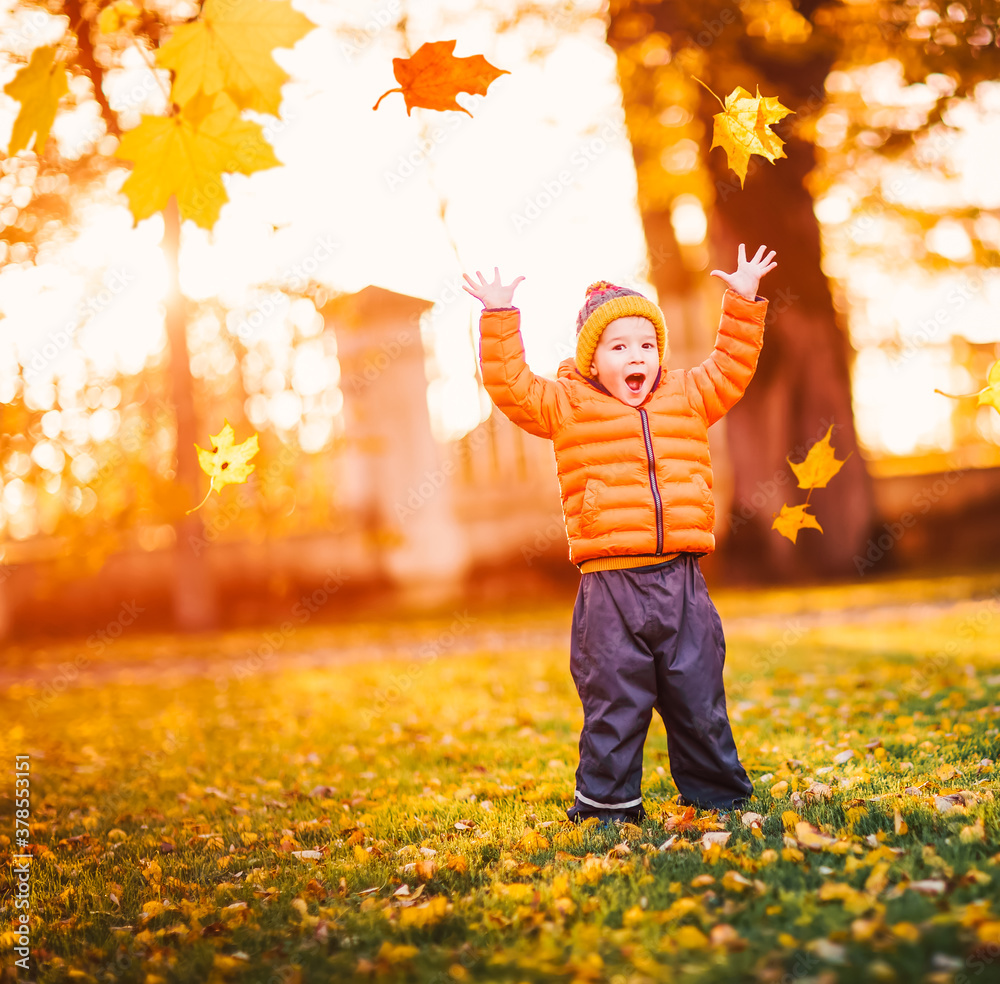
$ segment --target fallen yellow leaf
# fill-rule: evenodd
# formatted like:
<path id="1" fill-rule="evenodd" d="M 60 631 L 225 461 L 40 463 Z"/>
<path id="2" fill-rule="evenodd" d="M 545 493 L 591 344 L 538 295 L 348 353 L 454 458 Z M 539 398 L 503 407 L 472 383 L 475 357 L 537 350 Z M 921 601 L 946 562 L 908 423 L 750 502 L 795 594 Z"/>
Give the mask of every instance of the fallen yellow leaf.
<path id="1" fill-rule="evenodd" d="M 545 849 L 549 847 L 549 842 L 547 838 L 532 828 L 528 828 L 514 846 L 514 849 L 524 851 L 528 853 L 534 853 Z"/>
<path id="2" fill-rule="evenodd" d="M 795 836 L 800 846 L 816 850 L 820 850 L 834 843 L 836 838 L 822 832 L 810 822 L 801 821 L 795 824 Z"/>

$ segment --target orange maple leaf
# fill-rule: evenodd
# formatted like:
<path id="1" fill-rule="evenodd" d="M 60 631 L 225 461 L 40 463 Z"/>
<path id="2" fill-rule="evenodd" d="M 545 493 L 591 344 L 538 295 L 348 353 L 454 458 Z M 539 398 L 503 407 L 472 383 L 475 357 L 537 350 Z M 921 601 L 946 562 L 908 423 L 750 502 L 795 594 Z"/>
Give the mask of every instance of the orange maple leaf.
<path id="1" fill-rule="evenodd" d="M 831 424 L 823 438 L 812 445 L 805 459 L 799 463 L 793 463 L 790 459 L 786 458 L 798 480 L 798 487 L 808 489 L 826 487 L 829 480 L 837 474 L 847 459 L 836 459 L 830 440 L 833 424 Z"/>
<path id="2" fill-rule="evenodd" d="M 511 73 L 491 65 L 482 54 L 459 58 L 452 55 L 457 40 L 425 42 L 411 58 L 393 58 L 393 72 L 401 87 L 388 90 L 380 96 L 372 110 L 376 110 L 384 96 L 397 91 L 403 93 L 408 117 L 414 106 L 438 110 L 460 110 L 472 116 L 471 112 L 457 102 L 455 97 L 458 92 L 485 95 L 488 87 L 499 75 Z"/>
<path id="3" fill-rule="evenodd" d="M 808 503 L 795 506 L 782 505 L 780 513 L 775 515 L 771 528 L 795 543 L 799 530 L 807 527 L 816 529 L 823 533 L 822 528 L 815 516 L 807 512 Z"/>
<path id="4" fill-rule="evenodd" d="M 696 808 L 693 806 L 688 806 L 682 813 L 670 815 L 664 819 L 663 825 L 665 829 L 673 831 L 684 832 L 698 829 L 695 822 Z"/>

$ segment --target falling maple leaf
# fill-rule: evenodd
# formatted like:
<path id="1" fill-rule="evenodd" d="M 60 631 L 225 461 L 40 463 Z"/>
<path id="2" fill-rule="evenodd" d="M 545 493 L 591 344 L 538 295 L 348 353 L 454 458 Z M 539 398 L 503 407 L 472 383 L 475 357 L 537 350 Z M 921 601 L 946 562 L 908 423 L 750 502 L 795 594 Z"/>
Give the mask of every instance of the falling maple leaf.
<path id="1" fill-rule="evenodd" d="M 491 65 L 482 54 L 459 58 L 452 55 L 457 40 L 425 42 L 410 58 L 393 58 L 393 73 L 401 87 L 388 90 L 380 96 L 372 110 L 376 110 L 384 97 L 393 92 L 403 92 L 408 117 L 413 106 L 438 110 L 459 110 L 472 116 L 471 112 L 457 102 L 455 98 L 458 92 L 485 95 L 489 85 L 500 75 L 511 73 Z"/>
<path id="2" fill-rule="evenodd" d="M 822 528 L 815 516 L 807 512 L 808 508 L 808 503 L 795 506 L 782 505 L 780 513 L 775 516 L 771 528 L 795 543 L 799 530 L 806 528 L 814 528 L 822 532 Z"/>
<path id="3" fill-rule="evenodd" d="M 809 489 L 826 487 L 829 480 L 837 474 L 847 459 L 836 459 L 830 440 L 833 424 L 831 424 L 823 438 L 811 446 L 805 459 L 797 464 L 786 458 L 797 478 L 799 488 Z"/>
<path id="4" fill-rule="evenodd" d="M 781 104 L 777 97 L 761 97 L 758 85 L 755 97 L 738 85 L 726 98 L 724 103 L 701 79 L 695 79 L 709 91 L 723 105 L 723 111 L 714 115 L 713 141 L 710 150 L 720 145 L 726 153 L 729 165 L 739 177 L 742 189 L 745 180 L 751 155 L 757 154 L 772 162 L 785 157 L 783 141 L 768 128 L 793 111 Z"/>
<path id="5" fill-rule="evenodd" d="M 992 365 L 989 371 L 987 385 L 979 392 L 978 397 L 977 405 L 991 405 L 1000 412 L 1000 359 Z"/>
<path id="6" fill-rule="evenodd" d="M 808 512 L 809 499 L 812 489 L 826 487 L 831 478 L 837 474 L 852 452 L 844 459 L 836 459 L 830 440 L 833 424 L 831 424 L 823 438 L 813 443 L 802 463 L 796 463 L 786 458 L 798 481 L 798 487 L 808 489 L 805 503 L 796 506 L 782 505 L 780 512 L 773 517 L 772 528 L 795 543 L 799 529 L 812 528 L 824 532 L 814 515 Z"/>
<path id="7" fill-rule="evenodd" d="M 123 136 L 114 156 L 134 162 L 132 172 L 120 188 L 128 199 L 134 218 L 138 221 L 164 208 L 172 195 L 176 195 L 181 218 L 191 218 L 200 227 L 210 229 L 218 218 L 221 207 L 229 198 L 221 179 L 222 172 L 235 171 L 245 174 L 281 165 L 266 139 L 260 124 L 240 118 L 238 109 L 226 92 L 219 92 L 213 97 L 201 95 L 192 99 L 173 116 L 143 115 L 140 124 Z"/>
<path id="8" fill-rule="evenodd" d="M 55 59 L 56 49 L 53 45 L 34 48 L 28 65 L 19 70 L 15 76 L 4 88 L 4 92 L 21 104 L 12 129 L 7 155 L 12 157 L 21 149 L 27 147 L 32 134 L 35 134 L 34 152 L 40 156 L 45 146 L 61 97 L 68 92 L 68 74 L 63 62 Z"/>
<path id="9" fill-rule="evenodd" d="M 224 90 L 230 95 L 237 107 L 277 115 L 281 100 L 281 87 L 290 77 L 272 57 L 272 48 L 291 47 L 315 27 L 314 23 L 292 6 L 290 0 L 206 0 L 196 20 L 176 27 L 170 39 L 156 51 L 156 63 L 175 72 L 171 94 L 173 101 L 182 107 L 200 91 L 212 95 Z"/>
<path id="10" fill-rule="evenodd" d="M 202 506 L 214 488 L 217 492 L 227 484 L 237 484 L 245 482 L 256 466 L 248 461 L 258 450 L 258 434 L 254 433 L 246 440 L 238 445 L 234 443 L 234 430 L 224 417 L 224 427 L 218 434 L 211 436 L 212 446 L 210 450 L 203 449 L 195 444 L 199 463 L 203 471 L 210 476 L 210 487 L 201 503 L 186 512 L 190 513 Z"/>
<path id="11" fill-rule="evenodd" d="M 988 374 L 987 385 L 980 390 L 970 394 L 951 394 L 935 388 L 934 392 L 956 399 L 978 396 L 977 405 L 991 405 L 1000 412 L 1000 359 L 991 366 Z"/>

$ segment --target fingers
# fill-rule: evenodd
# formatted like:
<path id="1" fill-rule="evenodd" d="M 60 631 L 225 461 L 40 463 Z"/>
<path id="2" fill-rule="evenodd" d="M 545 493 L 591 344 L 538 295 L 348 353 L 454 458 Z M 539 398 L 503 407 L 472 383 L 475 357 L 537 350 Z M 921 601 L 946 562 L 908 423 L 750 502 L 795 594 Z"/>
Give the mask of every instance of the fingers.
<path id="1" fill-rule="evenodd" d="M 773 261 L 776 254 L 776 250 L 772 250 L 765 255 L 766 246 L 762 244 L 747 265 L 760 268 L 761 276 L 769 270 L 774 268 L 777 264 Z M 741 243 L 741 263 L 745 261 L 745 255 Z"/>
<path id="2" fill-rule="evenodd" d="M 476 273 L 481 283 L 478 285 L 467 275 L 463 271 L 462 276 L 473 289 L 469 292 L 474 294 L 475 297 L 480 295 L 474 292 L 480 287 L 495 286 L 503 286 L 500 277 L 498 267 L 495 267 L 495 279 L 492 284 L 488 283 L 484 278 L 481 272 L 477 270 Z M 514 287 L 523 280 L 527 278 L 523 275 L 516 278 L 509 287 Z"/>
<path id="3" fill-rule="evenodd" d="M 731 275 L 723 271 L 719 270 L 714 270 L 710 272 L 710 276 L 715 276 L 722 280 L 729 285 Z"/>
<path id="4" fill-rule="evenodd" d="M 741 243 L 740 242 L 738 250 L 738 256 L 739 264 L 743 265 L 746 263 L 746 259 L 745 244 Z"/>

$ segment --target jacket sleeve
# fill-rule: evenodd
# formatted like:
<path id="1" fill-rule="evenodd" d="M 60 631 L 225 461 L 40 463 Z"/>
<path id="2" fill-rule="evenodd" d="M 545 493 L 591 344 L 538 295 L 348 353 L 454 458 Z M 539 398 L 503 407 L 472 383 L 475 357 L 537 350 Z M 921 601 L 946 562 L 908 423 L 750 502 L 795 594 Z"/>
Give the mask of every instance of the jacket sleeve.
<path id="1" fill-rule="evenodd" d="M 536 436 L 551 439 L 567 417 L 570 409 L 567 388 L 558 382 L 533 373 L 525 363 L 523 343 L 520 332 L 520 311 L 516 307 L 483 309 L 480 319 L 480 361 L 484 385 L 494 403 L 513 423 Z"/>
<path id="2" fill-rule="evenodd" d="M 758 296 L 753 302 L 730 289 L 726 289 L 723 299 L 721 320 L 713 352 L 699 365 L 685 372 L 685 384 L 689 398 L 694 406 L 701 405 L 708 426 L 715 423 L 737 403 L 744 393 L 755 372 L 764 334 L 764 320 L 768 304 L 767 300 Z"/>

